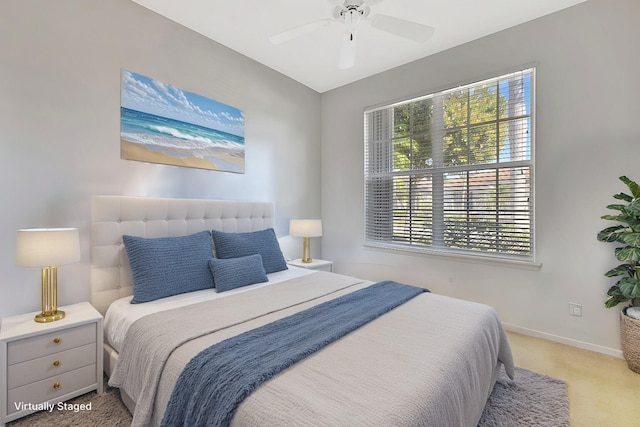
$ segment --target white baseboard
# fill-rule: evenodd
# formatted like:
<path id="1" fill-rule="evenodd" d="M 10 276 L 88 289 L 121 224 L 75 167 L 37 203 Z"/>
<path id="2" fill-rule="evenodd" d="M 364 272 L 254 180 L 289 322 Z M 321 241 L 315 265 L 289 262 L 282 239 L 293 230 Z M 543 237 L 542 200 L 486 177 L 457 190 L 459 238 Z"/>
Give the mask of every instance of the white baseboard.
<path id="1" fill-rule="evenodd" d="M 504 329 L 508 331 L 556 342 L 570 346 L 596 352 L 623 359 L 623 355 L 621 350 L 615 349 L 581 341 L 567 338 L 534 330 L 513 325 L 507 323 L 503 323 Z"/>

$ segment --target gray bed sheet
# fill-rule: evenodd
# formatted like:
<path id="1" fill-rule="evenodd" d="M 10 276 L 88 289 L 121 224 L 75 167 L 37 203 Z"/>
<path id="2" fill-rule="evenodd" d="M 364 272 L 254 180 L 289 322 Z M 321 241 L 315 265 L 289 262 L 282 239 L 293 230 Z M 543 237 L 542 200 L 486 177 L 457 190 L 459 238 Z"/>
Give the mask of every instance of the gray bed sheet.
<path id="1" fill-rule="evenodd" d="M 444 426 L 476 426 L 502 364 L 509 375 L 513 376 L 513 360 L 507 339 L 494 309 L 488 306 L 426 292 L 300 362 L 259 387 L 238 408 L 232 421 L 232 426 L 264 426 L 285 425 L 308 426 Z M 110 383 L 118 387 L 135 402 L 133 425 L 158 425 L 177 379 L 186 363 L 203 349 L 222 340 L 371 284 L 348 276 L 321 272 L 220 300 L 216 300 L 145 317 L 131 326 Z"/>

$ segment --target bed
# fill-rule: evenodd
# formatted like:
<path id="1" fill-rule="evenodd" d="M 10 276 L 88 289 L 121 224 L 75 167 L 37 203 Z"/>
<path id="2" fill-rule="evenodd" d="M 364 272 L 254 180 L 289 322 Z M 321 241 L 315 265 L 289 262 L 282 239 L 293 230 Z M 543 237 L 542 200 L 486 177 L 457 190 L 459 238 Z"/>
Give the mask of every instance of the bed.
<path id="1" fill-rule="evenodd" d="M 112 385 L 118 386 L 123 400 L 133 415 L 133 425 L 219 424 L 206 416 L 222 414 L 220 425 L 244 426 L 267 425 L 379 425 L 476 426 L 501 367 L 512 377 L 514 369 L 509 345 L 495 310 L 488 306 L 438 295 L 394 282 L 374 283 L 354 277 L 291 267 L 272 267 L 272 256 L 275 219 L 275 208 L 272 202 L 152 198 L 120 196 L 95 196 L 92 201 L 91 268 L 91 302 L 105 317 L 104 367 Z M 140 292 L 140 266 L 158 259 L 145 245 L 165 239 L 183 241 L 213 230 L 215 259 L 208 268 L 215 278 L 227 277 L 231 282 L 258 269 L 260 281 L 226 290 L 222 279 L 214 281 L 219 289 L 204 288 L 157 298 Z M 232 256 L 237 236 L 266 236 L 270 252 Z M 246 373 L 246 369 L 262 369 L 289 351 L 301 355 L 266 373 Z M 147 269 L 168 279 L 173 269 L 163 262 Z M 369 300 L 372 308 L 387 306 L 374 316 L 360 314 Z M 242 384 L 247 377 L 261 378 L 257 383 Z M 220 365 L 226 358 L 242 366 Z M 380 292 L 411 292 L 404 297 Z M 261 340 L 281 347 L 268 350 Z M 141 245 L 141 259 L 131 242 Z M 333 332 L 333 328 L 344 328 L 353 323 L 350 330 Z M 304 330 L 283 329 L 290 328 L 304 324 Z M 238 352 L 227 357 L 229 347 Z M 191 261 L 200 255 L 184 255 Z M 223 413 L 224 405 L 231 405 L 228 413 Z M 239 347 L 239 340 L 252 347 Z M 242 274 L 234 270 L 242 263 Z M 231 252 L 225 246 L 230 238 Z M 133 276 L 138 284 L 134 293 Z M 405 298 L 396 304 L 393 298 Z"/>

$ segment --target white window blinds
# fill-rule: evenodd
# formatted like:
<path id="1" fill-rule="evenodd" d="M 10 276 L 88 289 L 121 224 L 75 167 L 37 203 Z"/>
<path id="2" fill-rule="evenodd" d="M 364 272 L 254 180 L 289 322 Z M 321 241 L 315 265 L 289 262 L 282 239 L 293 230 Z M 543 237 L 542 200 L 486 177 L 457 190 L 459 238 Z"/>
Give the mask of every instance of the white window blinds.
<path id="1" fill-rule="evenodd" d="M 445 251 L 533 260 L 533 169 L 534 69 L 528 69 L 500 77 L 394 104 L 365 111 L 365 231 L 367 244 L 400 249 Z"/>

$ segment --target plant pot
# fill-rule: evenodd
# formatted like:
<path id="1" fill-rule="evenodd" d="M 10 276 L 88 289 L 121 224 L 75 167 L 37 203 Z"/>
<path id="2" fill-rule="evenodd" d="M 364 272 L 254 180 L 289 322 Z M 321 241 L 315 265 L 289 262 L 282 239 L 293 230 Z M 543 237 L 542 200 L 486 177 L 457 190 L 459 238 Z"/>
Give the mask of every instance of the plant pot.
<path id="1" fill-rule="evenodd" d="M 621 342 L 623 354 L 630 370 L 640 374 L 640 320 L 629 317 L 622 310 L 620 313 L 621 318 L 620 322 Z"/>

